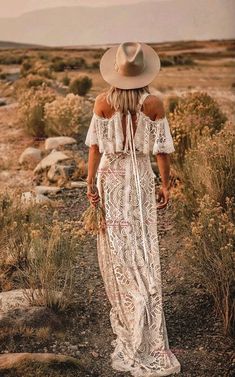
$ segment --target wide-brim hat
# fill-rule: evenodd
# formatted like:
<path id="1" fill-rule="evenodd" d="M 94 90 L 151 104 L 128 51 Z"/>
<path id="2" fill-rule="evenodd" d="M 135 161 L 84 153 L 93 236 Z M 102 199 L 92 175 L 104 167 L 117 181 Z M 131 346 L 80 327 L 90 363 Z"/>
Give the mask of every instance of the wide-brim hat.
<path id="1" fill-rule="evenodd" d="M 152 47 L 142 42 L 124 42 L 117 46 L 114 46 L 108 49 L 103 55 L 100 61 L 100 72 L 104 80 L 112 86 L 122 89 L 131 89 L 143 87 L 149 85 L 160 71 L 161 64 L 159 56 Z"/>

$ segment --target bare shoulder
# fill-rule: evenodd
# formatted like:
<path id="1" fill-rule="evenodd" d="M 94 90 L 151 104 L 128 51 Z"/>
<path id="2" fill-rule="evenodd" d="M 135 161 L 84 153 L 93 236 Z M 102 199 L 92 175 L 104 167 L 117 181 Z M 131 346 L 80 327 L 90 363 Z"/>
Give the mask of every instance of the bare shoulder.
<path id="1" fill-rule="evenodd" d="M 150 94 L 146 99 L 143 106 L 144 107 L 144 111 L 150 118 L 154 120 L 154 119 L 161 118 L 165 116 L 165 112 L 164 105 L 162 98 L 159 96 L 154 94 Z"/>
<path id="2" fill-rule="evenodd" d="M 102 116 L 104 116 L 106 108 L 107 108 L 106 96 L 106 92 L 101 92 L 96 96 L 94 106 L 94 111 L 97 115 Z"/>

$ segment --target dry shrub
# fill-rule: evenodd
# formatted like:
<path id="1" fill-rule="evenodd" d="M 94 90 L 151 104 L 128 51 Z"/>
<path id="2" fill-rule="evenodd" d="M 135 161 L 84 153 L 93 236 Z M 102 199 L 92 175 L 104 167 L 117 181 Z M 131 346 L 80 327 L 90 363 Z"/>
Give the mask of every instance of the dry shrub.
<path id="1" fill-rule="evenodd" d="M 46 104 L 55 100 L 56 96 L 53 90 L 45 85 L 43 85 L 37 88 L 32 88 L 23 92 L 19 99 L 19 105 L 18 112 L 19 120 L 23 126 L 30 135 L 41 137 L 46 136 L 45 129 L 44 108 Z"/>
<path id="2" fill-rule="evenodd" d="M 191 223 L 191 230 L 190 234 L 186 239 L 186 262 L 194 274 L 195 278 L 202 283 L 204 290 L 213 297 L 217 314 L 221 317 L 223 324 L 225 334 L 234 334 L 235 316 L 235 303 L 234 299 L 235 289 L 235 227 L 234 223 L 235 217 L 235 213 L 234 198 L 226 198 L 226 206 L 224 208 L 207 194 L 203 198 L 198 201 L 199 209 L 199 213 L 197 219 Z"/>
<path id="3" fill-rule="evenodd" d="M 26 77 L 28 74 L 32 74 L 40 76 L 44 78 L 52 79 L 53 77 L 53 75 L 51 71 L 48 67 L 46 63 L 41 61 L 35 60 L 34 61 L 30 60 L 25 60 L 22 65 L 21 68 L 20 72 L 22 77 Z"/>
<path id="4" fill-rule="evenodd" d="M 56 99 L 52 102 L 45 105 L 45 131 L 48 136 L 61 135 L 71 136 L 76 134 L 79 130 L 80 125 L 87 121 L 87 118 L 90 114 L 90 109 L 88 105 L 82 97 L 71 93 L 64 97 L 60 97 Z"/>
<path id="5" fill-rule="evenodd" d="M 235 134 L 232 126 L 229 122 L 218 134 L 202 138 L 197 147 L 188 151 L 184 164 L 181 170 L 181 178 L 173 190 L 172 198 L 175 211 L 175 218 L 181 232 L 184 224 L 187 234 L 186 241 L 187 247 L 186 266 L 193 269 L 196 278 L 202 282 L 205 290 L 213 297 L 215 304 L 215 309 L 222 319 L 225 333 L 230 335 L 234 324 L 235 304 L 232 298 L 235 290 L 235 260 L 234 249 L 235 231 L 234 222 L 235 216 L 234 205 L 235 191 L 234 187 L 235 177 Z"/>
<path id="6" fill-rule="evenodd" d="M 171 125 L 172 134 L 174 139 L 175 148 L 176 150 L 174 154 L 175 164 L 181 168 L 184 162 L 187 151 L 191 148 L 196 148 L 199 141 L 205 136 L 211 135 L 221 130 L 227 118 L 221 111 L 216 101 L 205 92 L 188 93 L 184 98 L 183 96 L 174 110 L 173 113 L 169 113 L 169 121 Z"/>
<path id="7" fill-rule="evenodd" d="M 58 219 L 58 214 L 54 210 L 52 221 L 49 221 L 45 215 L 45 209 L 48 211 L 47 205 L 33 204 L 28 205 L 22 204 L 18 197 L 14 198 L 10 195 L 5 193 L 0 196 L 0 232 L 1 248 L 0 271 L 2 289 L 4 289 L 4 280 L 11 280 L 17 278 L 17 286 L 30 291 L 24 291 L 32 305 L 41 305 L 54 308 L 63 309 L 72 304 L 73 285 L 75 273 L 74 268 L 77 246 L 77 242 L 79 238 L 78 225 L 74 222 L 65 221 L 61 222 Z M 17 277 L 14 275 L 17 271 Z"/>
<path id="8" fill-rule="evenodd" d="M 26 90 L 34 87 L 37 88 L 43 86 L 51 86 L 51 80 L 46 79 L 38 75 L 34 74 L 30 74 L 25 77 L 18 80 L 14 83 L 14 95 L 17 96 L 15 97 L 20 99 L 20 98 L 24 93 Z"/>
<path id="9" fill-rule="evenodd" d="M 197 198 L 201 198 L 207 193 L 212 198 L 223 206 L 225 205 L 225 198 L 235 196 L 234 184 L 235 180 L 235 134 L 229 122 L 220 132 L 214 135 L 203 138 L 196 148 L 189 150 L 180 172 L 177 172 L 180 177 L 180 182 L 174 190 L 173 200 L 177 209 L 178 219 L 185 220 L 185 226 L 188 220 L 192 218 L 193 214 L 197 213 Z"/>

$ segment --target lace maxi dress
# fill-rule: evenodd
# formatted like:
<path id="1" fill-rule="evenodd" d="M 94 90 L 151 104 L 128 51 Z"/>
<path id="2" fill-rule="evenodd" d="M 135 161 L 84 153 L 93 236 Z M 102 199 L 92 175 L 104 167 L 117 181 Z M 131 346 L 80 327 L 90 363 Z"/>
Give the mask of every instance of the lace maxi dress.
<path id="1" fill-rule="evenodd" d="M 103 152 L 97 172 L 97 186 L 100 198 L 100 202 L 104 207 L 106 214 L 106 229 L 104 233 L 99 233 L 97 237 L 97 248 L 99 265 L 108 299 L 111 303 L 110 320 L 116 339 L 112 341 L 112 345 L 115 349 L 110 356 L 113 369 L 121 371 L 130 371 L 131 375 L 137 377 L 147 376 L 151 377 L 164 376 L 180 372 L 180 363 L 169 347 L 167 332 L 163 308 L 161 280 L 161 271 L 157 230 L 157 216 L 154 173 L 151 166 L 149 152 L 156 154 L 160 152 L 171 153 L 175 150 L 168 122 L 166 117 L 153 121 L 141 111 L 142 104 L 148 93 L 144 93 L 139 102 L 135 135 L 133 136 L 132 119 L 129 111 L 126 120 L 126 142 L 123 150 L 124 134 L 121 113 L 116 111 L 111 118 L 103 118 L 94 113 L 88 130 L 85 142 L 87 146 L 97 143 L 100 152 Z"/>

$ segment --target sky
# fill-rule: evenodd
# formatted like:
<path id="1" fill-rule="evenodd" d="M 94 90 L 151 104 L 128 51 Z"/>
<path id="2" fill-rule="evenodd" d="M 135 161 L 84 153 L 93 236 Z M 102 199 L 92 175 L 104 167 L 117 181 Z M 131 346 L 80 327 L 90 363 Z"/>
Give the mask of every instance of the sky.
<path id="1" fill-rule="evenodd" d="M 145 2 L 150 1 L 156 1 L 154 2 L 163 1 L 170 1 L 168 0 L 0 0 L 0 17 L 17 17 L 24 13 L 39 9 L 54 7 L 63 6 L 77 6 L 81 5 L 86 6 L 95 6 L 112 5 L 119 4 L 136 3 L 141 1 Z"/>

